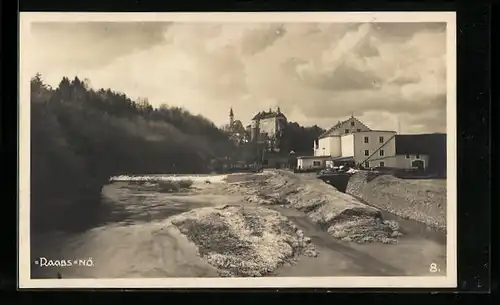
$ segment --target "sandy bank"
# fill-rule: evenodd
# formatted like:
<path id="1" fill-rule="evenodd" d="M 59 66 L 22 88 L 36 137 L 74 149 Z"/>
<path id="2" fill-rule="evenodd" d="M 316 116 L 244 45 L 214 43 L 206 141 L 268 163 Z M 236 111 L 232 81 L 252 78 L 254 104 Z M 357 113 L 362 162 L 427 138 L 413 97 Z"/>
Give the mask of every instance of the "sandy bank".
<path id="1" fill-rule="evenodd" d="M 292 262 L 298 255 L 303 254 L 311 256 L 318 256 L 317 252 L 310 243 L 310 238 L 304 236 L 303 232 L 286 218 L 275 211 L 261 207 L 226 206 L 215 208 L 211 207 L 196 209 L 173 217 L 169 220 L 197 247 L 200 255 L 210 264 L 218 269 L 220 276 L 231 276 L 248 277 L 268 275 L 280 266 L 287 262 Z"/>
<path id="2" fill-rule="evenodd" d="M 310 219 L 317 223 L 332 236 L 343 241 L 352 241 L 360 243 L 371 242 L 396 243 L 398 238 L 401 234 L 395 221 L 383 221 L 379 210 L 365 204 L 349 195 L 343 193 L 311 176 L 299 175 L 286 171 L 272 170 L 258 176 L 250 174 L 233 176 L 228 177 L 229 192 L 243 192 L 247 194 L 246 201 L 266 205 L 278 205 L 295 208 L 306 213 Z"/>
<path id="3" fill-rule="evenodd" d="M 424 223 L 429 226 L 445 231 L 446 229 L 446 180 L 410 180 L 400 179 L 390 175 L 383 175 L 377 176 L 373 173 L 365 172 L 358 172 L 351 177 L 345 192 L 361 199 L 369 204 L 397 215 L 403 218 L 415 220 Z"/>
<path id="4" fill-rule="evenodd" d="M 223 183 L 227 179 L 227 175 L 151 175 L 135 176 L 121 175 L 119 176 L 114 176 L 109 179 L 110 182 L 115 182 L 122 181 L 120 182 L 129 181 L 171 181 L 190 180 L 196 183 L 204 183 L 208 181 L 211 183 Z"/>

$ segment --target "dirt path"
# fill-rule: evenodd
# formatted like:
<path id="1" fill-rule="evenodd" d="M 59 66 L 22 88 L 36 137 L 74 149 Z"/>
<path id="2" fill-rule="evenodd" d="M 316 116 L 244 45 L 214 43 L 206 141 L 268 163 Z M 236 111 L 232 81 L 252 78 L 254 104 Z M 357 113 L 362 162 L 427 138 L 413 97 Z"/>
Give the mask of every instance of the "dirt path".
<path id="1" fill-rule="evenodd" d="M 243 200 L 245 194 L 227 194 L 225 186 L 218 184 L 194 184 L 194 190 L 188 193 L 173 195 L 135 188 L 122 181 L 105 187 L 103 192 L 112 211 L 110 217 L 99 227 L 77 234 L 52 234 L 37 238 L 32 246 L 34 257 L 45 257 L 49 259 L 92 259 L 94 267 L 42 267 L 32 264 L 33 276 L 39 278 L 55 278 L 58 272 L 65 278 L 179 277 L 204 277 L 217 276 L 216 270 L 197 255 L 196 250 L 186 239 L 175 231 L 165 228 L 165 218 L 196 208 L 227 204 L 240 205 L 252 205 Z M 274 276 L 331 276 L 432 275 L 429 271 L 430 264 L 434 263 L 444 267 L 440 269 L 444 273 L 445 249 L 443 244 L 427 239 L 416 233 L 403 236 L 397 245 L 390 245 L 375 243 L 362 245 L 335 240 L 304 214 L 293 209 L 275 206 L 271 207 L 291 219 L 312 241 L 320 255 L 316 257 L 301 256 L 296 263 L 285 265 L 277 269 Z"/>

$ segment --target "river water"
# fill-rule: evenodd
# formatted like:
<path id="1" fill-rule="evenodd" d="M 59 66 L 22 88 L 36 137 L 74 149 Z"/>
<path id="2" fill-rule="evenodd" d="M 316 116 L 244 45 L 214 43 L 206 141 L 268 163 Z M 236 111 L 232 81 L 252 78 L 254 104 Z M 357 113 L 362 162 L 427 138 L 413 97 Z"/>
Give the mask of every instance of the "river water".
<path id="1" fill-rule="evenodd" d="M 196 252 L 177 232 L 165 228 L 165 219 L 169 217 L 195 208 L 228 204 L 250 204 L 242 202 L 244 194 L 227 194 L 220 176 L 198 176 L 189 192 L 171 194 L 158 192 L 152 188 L 137 185 L 124 181 L 113 182 L 105 186 L 102 193 L 102 204 L 95 222 L 88 228 L 74 232 L 53 232 L 41 234 L 32 234 L 32 278 L 55 278 L 59 274 L 64 278 L 204 277 L 217 276 L 216 270 L 199 257 Z M 349 243 L 335 240 L 314 223 L 303 213 L 293 209 L 274 206 L 273 208 L 289 218 L 310 237 L 320 253 L 318 257 L 300 257 L 297 263 L 282 266 L 275 272 L 275 276 L 379 276 L 386 275 L 397 276 L 408 275 L 417 276 L 446 275 L 446 257 L 445 234 L 434 231 L 421 224 L 384 213 L 384 218 L 397 220 L 400 224 L 403 235 L 398 244 L 392 245 L 375 243 L 367 244 Z M 87 260 L 92 258 L 93 266 L 52 267 L 39 267 L 39 257 L 56 260 Z M 440 272 L 430 273 L 430 264 L 438 266 Z M 205 183 L 209 179 L 213 183 Z"/>

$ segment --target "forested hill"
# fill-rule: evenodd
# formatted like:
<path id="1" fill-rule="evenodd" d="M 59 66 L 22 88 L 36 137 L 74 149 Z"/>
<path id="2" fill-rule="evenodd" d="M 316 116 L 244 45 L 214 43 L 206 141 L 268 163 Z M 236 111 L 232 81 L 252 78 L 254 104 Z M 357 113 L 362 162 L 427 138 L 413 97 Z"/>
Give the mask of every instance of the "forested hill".
<path id="1" fill-rule="evenodd" d="M 223 156 L 234 148 L 226 135 L 211 122 L 203 117 L 193 115 L 181 108 L 163 106 L 157 109 L 153 108 L 147 101 L 134 102 L 124 94 L 102 89 L 97 91 L 87 88 L 86 84 L 77 78 L 70 80 L 64 77 L 58 87 L 54 89 L 44 84 L 41 77 L 38 73 L 31 81 L 31 199 L 32 225 L 52 226 L 56 224 L 43 223 L 44 215 L 60 215 L 71 222 L 71 215 L 99 202 L 100 190 L 111 176 L 120 174 L 171 173 L 202 173 L 211 159 L 218 156 Z"/>

